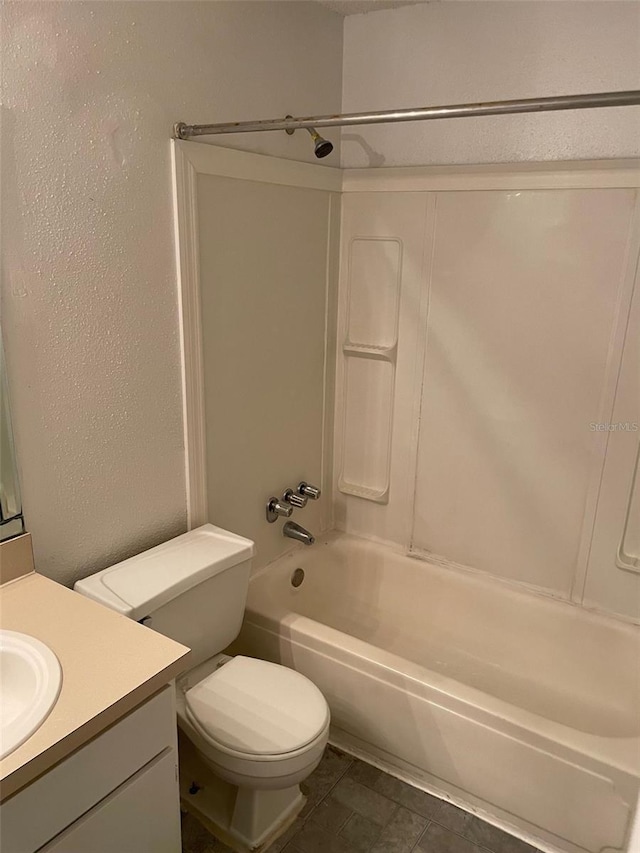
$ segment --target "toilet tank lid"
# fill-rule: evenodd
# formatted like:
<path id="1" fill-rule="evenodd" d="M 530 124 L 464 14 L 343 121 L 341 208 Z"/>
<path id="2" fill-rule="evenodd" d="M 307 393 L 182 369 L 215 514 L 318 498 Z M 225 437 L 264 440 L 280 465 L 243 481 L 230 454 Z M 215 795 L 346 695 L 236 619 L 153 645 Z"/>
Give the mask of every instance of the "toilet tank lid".
<path id="1" fill-rule="evenodd" d="M 131 618 L 138 620 L 148 615 L 174 598 L 213 576 L 252 558 L 256 551 L 252 541 L 209 524 L 199 527 L 77 582 L 74 586 L 75 590 Z"/>

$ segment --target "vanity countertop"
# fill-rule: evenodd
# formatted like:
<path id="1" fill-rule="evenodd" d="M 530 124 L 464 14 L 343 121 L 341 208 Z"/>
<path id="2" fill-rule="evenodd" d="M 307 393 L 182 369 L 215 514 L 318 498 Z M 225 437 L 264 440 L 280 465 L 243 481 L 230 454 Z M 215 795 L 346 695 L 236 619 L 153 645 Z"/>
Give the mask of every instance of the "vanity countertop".
<path id="1" fill-rule="evenodd" d="M 41 575 L 30 573 L 0 586 L 0 620 L 3 628 L 28 634 L 44 642 L 58 657 L 63 671 L 61 692 L 50 714 L 36 732 L 14 751 L 0 761 L 0 800 L 6 799 L 144 701 L 187 668 L 189 651 L 186 647 L 96 603 Z"/>

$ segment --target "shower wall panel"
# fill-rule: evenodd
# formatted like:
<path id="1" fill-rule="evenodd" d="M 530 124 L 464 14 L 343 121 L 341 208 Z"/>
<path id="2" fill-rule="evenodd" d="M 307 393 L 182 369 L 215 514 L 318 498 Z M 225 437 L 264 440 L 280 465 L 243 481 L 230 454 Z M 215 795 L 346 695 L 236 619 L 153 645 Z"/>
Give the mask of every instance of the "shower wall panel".
<path id="1" fill-rule="evenodd" d="M 317 534 L 331 525 L 329 490 L 323 471 L 332 443 L 326 440 L 325 401 L 331 393 L 327 351 L 334 337 L 328 310 L 333 307 L 330 242 L 339 222 L 338 194 L 309 188 L 202 174 L 198 176 L 198 205 L 206 428 L 209 521 L 255 540 L 257 548 L 256 568 L 267 563 L 293 546 L 282 534 L 282 521 L 269 525 L 265 519 L 265 501 L 304 480 L 326 488 L 327 498 L 296 511 L 295 520 Z"/>
<path id="2" fill-rule="evenodd" d="M 604 410 L 609 350 L 616 325 L 634 191 L 604 190 L 441 193 L 438 202 L 416 476 L 413 548 L 442 556 L 449 560 L 569 596 L 577 565 L 590 480 L 598 463 L 598 435 L 589 425 L 606 420 Z"/>
<path id="3" fill-rule="evenodd" d="M 603 433 L 607 447 L 606 458 L 586 575 L 576 585 L 576 593 L 582 595 L 582 581 L 584 585 L 584 601 L 591 606 L 599 606 L 631 617 L 640 615 L 640 288 L 637 283 L 626 333 L 626 339 L 613 412 L 608 424 L 609 429 Z"/>
<path id="4" fill-rule="evenodd" d="M 464 189 L 453 192 L 348 192 L 343 194 L 336 430 L 336 524 L 348 532 L 401 546 L 419 556 L 476 570 L 581 602 L 632 617 L 640 617 L 640 571 L 620 562 L 637 551 L 638 476 L 632 480 L 638 446 L 636 432 L 604 432 L 611 420 L 638 421 L 638 311 L 628 320 L 638 243 L 635 189 L 538 189 L 473 191 Z M 626 365 L 618 383 L 626 332 Z"/>

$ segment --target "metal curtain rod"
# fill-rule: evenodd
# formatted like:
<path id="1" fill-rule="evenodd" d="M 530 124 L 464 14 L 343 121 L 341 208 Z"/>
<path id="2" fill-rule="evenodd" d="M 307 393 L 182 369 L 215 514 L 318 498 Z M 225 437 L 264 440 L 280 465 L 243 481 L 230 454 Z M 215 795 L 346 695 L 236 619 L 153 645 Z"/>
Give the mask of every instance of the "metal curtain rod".
<path id="1" fill-rule="evenodd" d="M 174 124 L 174 136 L 179 139 L 188 139 L 195 136 L 250 132 L 293 130 L 300 128 L 330 127 L 465 117 L 608 107 L 640 105 L 640 90 L 510 100 L 406 109 L 292 118 L 210 124 L 206 125 L 188 125 L 182 122 Z"/>

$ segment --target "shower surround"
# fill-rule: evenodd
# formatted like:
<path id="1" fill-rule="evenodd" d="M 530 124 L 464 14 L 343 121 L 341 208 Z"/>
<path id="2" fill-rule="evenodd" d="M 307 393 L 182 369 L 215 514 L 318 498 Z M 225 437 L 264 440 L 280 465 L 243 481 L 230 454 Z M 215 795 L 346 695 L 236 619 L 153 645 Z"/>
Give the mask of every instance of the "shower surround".
<path id="1" fill-rule="evenodd" d="M 626 161 L 509 166 L 343 170 L 287 162 L 193 143 L 175 142 L 180 232 L 181 270 L 186 356 L 197 350 L 202 318 L 188 316 L 201 299 L 215 323 L 218 358 L 207 360 L 206 377 L 185 357 L 188 461 L 194 522 L 206 508 L 201 473 L 207 446 L 209 511 L 216 522 L 259 542 L 241 649 L 291 665 L 317 682 L 331 704 L 335 741 L 551 850 L 598 853 L 603 848 L 625 850 L 640 788 L 639 696 L 640 532 L 638 459 L 640 298 L 634 291 L 640 241 L 638 208 L 639 164 Z M 307 337 L 283 374 L 265 372 L 254 395 L 248 350 L 241 348 L 242 381 L 215 367 L 241 344 L 221 318 L 248 276 L 233 274 L 240 251 L 229 210 L 245 228 L 250 261 L 261 273 L 258 297 L 242 301 L 240 320 L 260 344 L 260 371 L 270 364 L 268 347 L 304 330 Z M 259 513 L 270 491 L 246 501 L 258 457 L 271 465 L 269 490 L 307 478 L 323 487 L 323 505 L 298 518 L 325 543 L 295 551 Z M 295 386 L 313 402 L 313 419 L 301 409 L 282 395 Z M 219 413 L 242 393 L 231 427 Z M 287 255 L 294 238 L 295 269 L 275 262 Z M 232 233 L 217 241 L 212 215 Z M 282 211 L 269 220 L 266 241 L 260 211 Z M 298 589 L 289 580 L 297 567 L 306 573 Z M 289 453 L 293 441 L 305 457 L 302 464 Z M 245 205 L 230 205 L 236 184 Z M 204 326 L 205 355 L 214 345 Z M 218 389 L 204 402 L 204 387 Z"/>
<path id="2" fill-rule="evenodd" d="M 526 169 L 510 174 L 481 169 L 420 176 L 420 170 L 404 169 L 347 173 L 343 195 L 335 439 L 336 527 L 347 532 L 406 548 L 415 556 L 485 572 L 498 580 L 524 584 L 530 589 L 635 620 L 640 620 L 640 515 L 637 511 L 640 483 L 634 478 L 640 433 L 639 364 L 640 293 L 633 298 L 640 234 L 636 188 L 615 185 L 620 173 L 610 175 L 567 170 L 544 182 L 540 173 Z"/>

